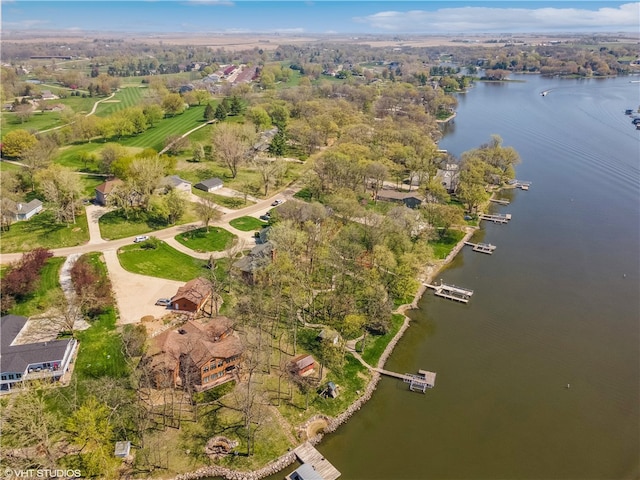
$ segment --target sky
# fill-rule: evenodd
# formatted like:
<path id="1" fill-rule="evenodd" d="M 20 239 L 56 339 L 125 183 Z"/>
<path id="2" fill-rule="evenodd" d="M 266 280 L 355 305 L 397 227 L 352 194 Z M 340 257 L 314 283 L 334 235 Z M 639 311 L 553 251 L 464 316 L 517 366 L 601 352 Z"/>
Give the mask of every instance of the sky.
<path id="1" fill-rule="evenodd" d="M 64 1 L 50 0 L 1 0 L 2 31 L 34 31 L 41 30 L 161 33 L 178 32 L 208 33 L 353 34 L 422 34 L 574 32 L 640 32 L 640 2 L 586 0 L 546 1 L 512 1 L 454 0 L 445 1 L 335 0 L 280 1 L 262 0 L 148 0 L 140 1 L 118 0 L 107 1 L 87 0 Z"/>

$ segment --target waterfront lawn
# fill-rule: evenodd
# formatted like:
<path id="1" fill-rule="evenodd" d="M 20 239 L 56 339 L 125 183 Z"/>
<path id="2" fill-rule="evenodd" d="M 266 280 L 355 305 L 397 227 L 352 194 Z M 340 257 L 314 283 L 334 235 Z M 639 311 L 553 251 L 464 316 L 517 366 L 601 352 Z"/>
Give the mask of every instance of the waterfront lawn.
<path id="1" fill-rule="evenodd" d="M 438 239 L 429 242 L 429 245 L 433 248 L 434 257 L 437 259 L 444 259 L 453 249 L 457 244 L 465 235 L 463 231 L 459 230 L 448 229 L 444 235 Z"/>
<path id="2" fill-rule="evenodd" d="M 365 347 L 364 351 L 361 355 L 364 360 L 371 366 L 376 367 L 379 360 L 382 354 L 389 343 L 397 333 L 401 327 L 404 321 L 404 316 L 400 314 L 393 314 L 391 321 L 391 329 L 385 334 L 376 336 L 368 334 L 364 343 Z M 356 347 L 357 351 L 361 351 L 363 341 L 359 340 Z"/>
<path id="3" fill-rule="evenodd" d="M 0 232 L 0 253 L 29 251 L 39 247 L 51 249 L 81 245 L 89 241 L 89 235 L 86 215 L 81 209 L 77 215 L 75 224 L 57 223 L 51 210 L 45 210 L 27 221 L 15 222 L 8 231 Z"/>
<path id="4" fill-rule="evenodd" d="M 65 260 L 65 257 L 53 257 L 48 259 L 40 272 L 40 277 L 37 289 L 29 298 L 22 302 L 16 304 L 11 310 L 12 314 L 28 317 L 43 313 L 50 309 L 63 294 L 59 282 L 59 272 L 61 267 Z"/>
<path id="5" fill-rule="evenodd" d="M 239 230 L 244 231 L 259 230 L 269 224 L 253 217 L 249 216 L 245 216 L 230 221 L 229 224 L 233 227 Z"/>
<path id="6" fill-rule="evenodd" d="M 166 279 L 181 281 L 188 281 L 194 278 L 202 275 L 206 264 L 203 260 L 196 259 L 190 256 L 180 252 L 171 247 L 164 242 L 160 241 L 156 248 L 143 248 L 144 244 L 134 244 L 123 247 L 118 250 L 118 258 L 123 268 L 129 272 Z"/>
<path id="7" fill-rule="evenodd" d="M 131 212 L 128 219 L 120 208 L 107 213 L 99 218 L 99 226 L 102 238 L 108 240 L 118 239 L 148 233 L 153 231 L 170 227 L 166 223 L 164 219 L 159 218 L 148 212 L 144 211 Z M 197 217 L 193 211 L 191 202 L 183 215 L 175 224 L 183 224 L 197 221 Z"/>
<path id="8" fill-rule="evenodd" d="M 178 242 L 191 249 L 198 252 L 222 251 L 227 248 L 236 236 L 230 232 L 220 227 L 209 227 L 209 231 L 205 228 L 200 228 L 188 231 L 180 234 L 175 237 Z"/>

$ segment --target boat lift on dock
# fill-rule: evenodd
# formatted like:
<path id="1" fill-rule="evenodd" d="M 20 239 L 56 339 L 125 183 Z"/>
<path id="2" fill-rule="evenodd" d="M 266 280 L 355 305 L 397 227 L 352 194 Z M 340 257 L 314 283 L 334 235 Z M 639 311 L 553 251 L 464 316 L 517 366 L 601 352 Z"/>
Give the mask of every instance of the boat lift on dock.
<path id="1" fill-rule="evenodd" d="M 505 224 L 509 222 L 512 218 L 511 214 L 480 214 L 479 216 L 480 220 L 484 220 L 491 221 L 495 223 Z"/>
<path id="2" fill-rule="evenodd" d="M 434 290 L 434 294 L 437 296 L 464 303 L 468 303 L 469 299 L 473 294 L 473 290 L 468 289 L 448 284 L 443 283 L 442 279 L 439 285 L 424 284 L 425 286 Z"/>
<path id="3" fill-rule="evenodd" d="M 464 242 L 465 246 L 466 245 L 472 246 L 473 251 L 488 254 L 492 254 L 497 247 L 496 246 L 489 243 L 480 243 Z"/>
<path id="4" fill-rule="evenodd" d="M 528 181 L 516 181 L 515 186 L 515 187 L 525 191 L 529 190 L 530 185 L 531 187 L 532 182 Z"/>

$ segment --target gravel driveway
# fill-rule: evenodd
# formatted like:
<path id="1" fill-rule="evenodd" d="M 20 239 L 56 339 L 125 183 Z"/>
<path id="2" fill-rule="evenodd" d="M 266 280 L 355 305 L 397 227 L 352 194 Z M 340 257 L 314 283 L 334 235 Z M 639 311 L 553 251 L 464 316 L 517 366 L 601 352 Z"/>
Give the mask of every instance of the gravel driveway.
<path id="1" fill-rule="evenodd" d="M 123 269 L 118 260 L 116 250 L 105 250 L 104 257 L 109 273 L 120 316 L 117 324 L 125 324 L 138 323 L 143 316 L 150 315 L 159 318 L 171 311 L 164 307 L 155 305 L 157 298 L 171 298 L 176 292 L 179 287 L 183 286 L 185 282 L 170 280 L 130 273 Z"/>

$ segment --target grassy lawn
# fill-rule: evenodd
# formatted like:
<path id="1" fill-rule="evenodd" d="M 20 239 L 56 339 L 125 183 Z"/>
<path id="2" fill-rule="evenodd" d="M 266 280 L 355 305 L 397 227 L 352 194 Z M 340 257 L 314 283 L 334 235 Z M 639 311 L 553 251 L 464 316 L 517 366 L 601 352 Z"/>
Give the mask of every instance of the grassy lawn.
<path id="1" fill-rule="evenodd" d="M 48 209 L 26 221 L 22 221 L 12 224 L 9 231 L 0 233 L 0 251 L 4 253 L 28 251 L 38 247 L 42 247 L 50 249 L 81 245 L 89 241 L 89 235 L 86 215 L 81 210 L 76 218 L 76 224 L 56 223 L 53 213 Z"/>
<path id="2" fill-rule="evenodd" d="M 452 251 L 455 246 L 464 236 L 464 232 L 459 230 L 454 230 L 448 229 L 444 236 L 437 240 L 429 242 L 429 244 L 433 249 L 434 255 L 436 259 L 444 259 Z"/>
<path id="3" fill-rule="evenodd" d="M 393 314 L 391 321 L 391 329 L 384 335 L 377 336 L 367 335 L 365 343 L 365 350 L 361 355 L 368 364 L 375 367 L 383 352 L 386 347 L 399 330 L 402 325 L 404 320 L 404 316 L 399 314 Z M 359 341 L 357 347 L 360 350 L 362 346 L 362 341 Z"/>
<path id="4" fill-rule="evenodd" d="M 231 242 L 236 236 L 222 228 L 216 227 L 209 227 L 209 232 L 204 228 L 200 228 L 180 234 L 175 237 L 178 242 L 195 251 L 200 252 L 223 251 Z"/>
<path id="5" fill-rule="evenodd" d="M 127 219 L 121 210 L 114 210 L 100 217 L 99 221 L 99 225 L 102 238 L 112 240 L 142 234 L 169 227 L 163 219 L 159 219 L 145 212 L 132 212 Z M 176 224 L 181 224 L 194 222 L 198 220 L 189 202 L 189 205 L 185 213 Z"/>
<path id="6" fill-rule="evenodd" d="M 249 200 L 245 201 L 243 196 L 233 197 L 229 197 L 203 191 L 195 188 L 191 191 L 196 195 L 203 198 L 208 198 L 217 204 L 224 207 L 231 209 L 240 209 L 255 203 Z"/>
<path id="7" fill-rule="evenodd" d="M 248 216 L 244 216 L 230 221 L 229 224 L 235 228 L 242 231 L 248 231 L 259 230 L 269 224 L 253 217 Z"/>
<path id="8" fill-rule="evenodd" d="M 100 151 L 108 145 L 116 142 L 109 142 L 96 141 L 89 143 L 80 143 L 62 147 L 58 156 L 55 162 L 77 171 L 88 173 L 99 173 L 99 169 L 98 164 Z M 85 163 L 79 159 L 83 153 L 95 154 L 96 161 Z M 140 148 L 127 148 L 128 152 L 133 155 L 143 149 Z"/>
<path id="9" fill-rule="evenodd" d="M 125 146 L 146 148 L 151 147 L 158 151 L 162 150 L 166 138 L 171 135 L 181 135 L 203 123 L 204 123 L 204 106 L 196 106 L 188 108 L 184 113 L 177 116 L 163 119 L 156 123 L 155 126 L 136 136 L 121 139 L 120 143 Z"/>
<path id="10" fill-rule="evenodd" d="M 45 312 L 54 305 L 55 301 L 63 294 L 59 282 L 59 272 L 61 267 L 65 260 L 65 257 L 52 257 L 47 260 L 40 273 L 40 280 L 37 290 L 25 301 L 15 305 L 11 310 L 12 314 L 25 316 L 27 317 Z"/>
<path id="11" fill-rule="evenodd" d="M 194 258 L 180 252 L 167 245 L 165 242 L 160 242 L 156 249 L 143 249 L 141 244 L 135 244 L 123 247 L 118 252 L 120 262 L 124 269 L 131 272 L 155 277 L 181 281 L 188 281 L 203 274 L 206 262 Z"/>
<path id="12" fill-rule="evenodd" d="M 80 175 L 79 177 L 81 182 L 83 186 L 83 195 L 87 198 L 95 198 L 95 187 L 105 181 L 105 177 L 93 175 Z"/>
<path id="13" fill-rule="evenodd" d="M 29 130 L 38 130 L 38 131 L 52 128 L 57 126 L 62 125 L 59 112 L 55 112 L 33 113 L 29 119 L 24 122 L 21 122 L 14 113 L 3 112 L 1 116 L 1 129 L 3 137 L 11 131 L 19 129 Z"/>
<path id="14" fill-rule="evenodd" d="M 79 381 L 106 376 L 117 378 L 125 376 L 127 372 L 126 364 L 122 350 L 122 340 L 116 329 L 116 314 L 112 306 L 104 313 L 98 316 L 92 323 L 89 329 L 77 332 L 77 337 L 80 343 L 80 348 L 76 362 L 74 375 L 77 375 Z"/>
<path id="15" fill-rule="evenodd" d="M 100 100 L 107 97 L 92 97 L 73 96 L 69 96 L 59 99 L 49 100 L 45 102 L 50 105 L 62 104 L 69 107 L 76 113 L 89 113 L 92 109 L 96 101 Z"/>
<path id="16" fill-rule="evenodd" d="M 126 88 L 122 88 L 117 92 L 116 92 L 114 97 L 106 101 L 99 104 L 96 111 L 97 116 L 105 117 L 123 109 L 137 105 L 143 97 L 148 91 L 148 89 L 139 87 L 130 87 Z"/>

